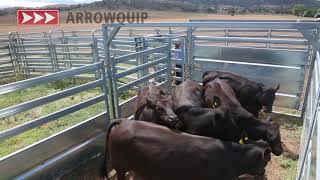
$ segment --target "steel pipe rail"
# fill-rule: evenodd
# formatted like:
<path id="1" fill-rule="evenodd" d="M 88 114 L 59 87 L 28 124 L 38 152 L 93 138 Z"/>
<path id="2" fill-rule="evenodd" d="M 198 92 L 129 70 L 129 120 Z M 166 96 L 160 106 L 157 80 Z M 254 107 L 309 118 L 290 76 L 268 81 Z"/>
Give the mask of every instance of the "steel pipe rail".
<path id="1" fill-rule="evenodd" d="M 0 134 L 0 141 L 4 140 L 22 133 L 29 130 L 37 127 L 47 123 L 54 120 L 58 119 L 67 115 L 73 113 L 82 109 L 88 107 L 104 100 L 105 96 L 104 94 L 98 96 L 85 101 L 69 107 L 42 117 L 26 123 L 21 125 L 2 132 Z"/>
<path id="2" fill-rule="evenodd" d="M 117 89 L 119 93 L 121 93 L 129 89 L 130 88 L 140 84 L 144 82 L 145 82 L 150 79 L 158 76 L 162 74 L 166 73 L 167 69 L 165 68 L 166 69 L 162 69 L 158 71 L 156 71 L 156 72 L 143 77 L 132 82 L 125 85 L 121 86 Z"/>
<path id="3" fill-rule="evenodd" d="M 0 119 L 17 114 L 34 108 L 63 98 L 91 89 L 97 87 L 104 82 L 100 79 L 101 80 L 96 80 L 92 82 L 88 83 L 75 87 L 56 93 L 46 96 L 42 97 L 23 103 L 17 105 L 2 109 L 0 109 Z"/>
<path id="4" fill-rule="evenodd" d="M 154 49 L 149 49 L 142 51 L 126 55 L 114 58 L 115 62 L 117 63 L 121 63 L 129 60 L 134 59 L 138 57 L 144 56 L 158 52 L 165 51 L 167 48 L 167 46 L 160 46 L 162 47 L 152 48 Z"/>
<path id="5" fill-rule="evenodd" d="M 259 38 L 254 38 L 230 37 L 223 37 L 205 36 L 196 36 L 195 35 L 194 40 L 213 41 L 221 41 L 226 42 L 224 41 L 231 42 L 244 42 L 261 43 L 280 44 L 284 44 L 301 45 L 308 45 L 308 40 L 300 40 L 282 39 L 277 39 Z"/>
<path id="6" fill-rule="evenodd" d="M 122 72 L 116 74 L 116 78 L 118 79 L 126 76 L 130 74 L 135 73 L 139 71 L 147 68 L 150 67 L 154 66 L 161 63 L 165 63 L 166 62 L 168 58 L 166 57 L 161 58 L 156 60 L 151 61 L 147 63 L 142 64 L 135 67 Z"/>
<path id="7" fill-rule="evenodd" d="M 0 86 L 0 95 L 6 94 L 17 90 L 20 90 L 32 87 L 36 85 L 44 84 L 50 81 L 57 80 L 59 80 L 83 73 L 91 72 L 96 70 L 103 66 L 103 64 L 101 63 L 96 63 L 94 64 L 69 70 L 58 72 L 57 73 L 43 76 L 27 80 L 25 80 L 13 83 Z"/>
<path id="8" fill-rule="evenodd" d="M 320 24 L 316 22 L 289 22 L 285 21 L 277 22 L 271 22 L 269 21 L 263 22 L 241 21 L 243 22 L 231 21 L 222 22 L 215 21 L 217 22 L 189 22 L 185 23 L 181 22 L 169 23 L 146 23 L 140 24 L 136 23 L 120 24 L 105 24 L 102 26 L 107 27 L 147 27 L 145 26 L 152 27 L 204 27 L 225 28 L 259 28 L 280 29 L 315 29 L 320 28 Z"/>

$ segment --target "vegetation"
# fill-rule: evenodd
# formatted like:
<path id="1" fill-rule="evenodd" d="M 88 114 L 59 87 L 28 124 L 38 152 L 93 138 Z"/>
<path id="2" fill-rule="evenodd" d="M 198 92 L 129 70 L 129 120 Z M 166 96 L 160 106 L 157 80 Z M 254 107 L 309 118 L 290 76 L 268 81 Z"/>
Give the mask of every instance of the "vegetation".
<path id="1" fill-rule="evenodd" d="M 280 167 L 284 170 L 283 173 L 284 180 L 294 180 L 296 179 L 297 169 L 298 161 L 293 160 L 282 157 L 284 156 L 280 156 L 278 157 L 275 156 L 273 157 L 278 164 L 279 162 Z"/>
<path id="2" fill-rule="evenodd" d="M 96 104 L 48 123 L 25 132 L 19 135 L 0 142 L 0 158 L 5 156 L 19 149 L 23 148 L 40 140 L 50 136 L 90 118 L 96 115 L 106 111 L 104 102 L 103 101 Z M 30 121 L 58 111 L 89 99 L 97 96 L 102 93 L 100 87 L 76 94 L 41 106 L 6 118 L 0 119 L 0 132 L 7 130 Z M 83 84 L 87 83 L 87 80 L 75 79 L 65 79 L 59 81 L 37 86 L 30 88 L 6 94 L 7 95 L 0 96 L 0 109 L 2 109 L 48 95 Z M 130 90 L 120 94 L 120 102 L 128 99 L 136 95 L 135 91 Z"/>
<path id="3" fill-rule="evenodd" d="M 27 146 L 49 136 L 57 133 L 65 129 L 81 122 L 89 118 L 105 111 L 105 106 L 103 101 L 89 107 L 68 115 L 57 120 L 50 122 L 39 127 L 25 132 L 19 135 L 0 142 L 0 158 L 17 150 Z M 95 88 L 75 95 L 58 100 L 36 108 L 29 110 L 7 118 L 0 119 L 0 132 L 4 131 L 40 117 L 44 116 L 70 106 L 94 97 L 102 93 L 100 88 Z M 0 109 L 25 102 L 37 98 L 52 94 L 60 91 L 60 85 L 58 88 L 56 83 L 49 83 L 47 84 L 38 86 L 19 91 L 13 92 L 0 97 Z M 78 80 L 75 82 L 72 80 L 65 80 L 59 83 L 64 85 L 64 88 L 68 88 L 85 83 L 85 81 Z"/>
<path id="4" fill-rule="evenodd" d="M 310 17 L 314 17 L 316 14 L 320 12 L 320 8 L 308 8 L 306 7 L 302 4 L 297 4 L 293 6 L 292 10 L 292 14 L 298 16 Z"/>

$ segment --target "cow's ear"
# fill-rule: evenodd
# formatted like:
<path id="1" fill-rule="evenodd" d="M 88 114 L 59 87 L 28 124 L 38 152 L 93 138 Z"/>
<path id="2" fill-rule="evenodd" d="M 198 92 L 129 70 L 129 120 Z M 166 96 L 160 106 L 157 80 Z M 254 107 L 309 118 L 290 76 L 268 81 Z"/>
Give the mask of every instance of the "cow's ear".
<path id="1" fill-rule="evenodd" d="M 277 92 L 279 90 L 280 86 L 280 84 L 279 84 L 274 88 L 274 92 Z"/>
<path id="2" fill-rule="evenodd" d="M 257 83 L 258 86 L 263 89 L 265 88 L 265 85 L 262 83 Z"/>
<path id="3" fill-rule="evenodd" d="M 166 95 L 167 94 L 167 90 L 163 89 L 161 89 L 160 92 L 161 95 Z"/>
<path id="4" fill-rule="evenodd" d="M 268 116 L 265 121 L 269 123 L 272 122 L 273 122 L 272 117 L 270 116 Z"/>
<path id="5" fill-rule="evenodd" d="M 220 98 L 216 96 L 214 96 L 213 99 L 213 108 L 219 108 L 217 107 L 221 106 L 222 103 L 221 102 Z"/>
<path id="6" fill-rule="evenodd" d="M 153 104 L 153 102 L 150 98 L 146 98 L 146 104 L 148 107 L 152 107 L 152 108 L 156 106 L 154 102 Z"/>

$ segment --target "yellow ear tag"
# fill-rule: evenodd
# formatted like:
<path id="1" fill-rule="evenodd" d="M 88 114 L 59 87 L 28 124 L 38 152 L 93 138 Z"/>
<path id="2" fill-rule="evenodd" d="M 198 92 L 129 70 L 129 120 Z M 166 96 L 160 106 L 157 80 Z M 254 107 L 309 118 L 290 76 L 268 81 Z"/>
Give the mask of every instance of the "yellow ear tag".
<path id="1" fill-rule="evenodd" d="M 248 137 L 243 138 L 245 139 L 241 138 L 239 142 L 241 144 L 245 144 L 245 143 L 248 139 Z"/>
<path id="2" fill-rule="evenodd" d="M 216 102 L 214 102 L 215 107 L 219 106 L 218 105 L 218 103 Z"/>
<path id="3" fill-rule="evenodd" d="M 243 139 L 240 139 L 239 144 L 244 144 Z"/>
<path id="4" fill-rule="evenodd" d="M 213 105 L 213 109 L 216 109 L 218 107 L 218 103 L 216 102 L 214 102 Z"/>

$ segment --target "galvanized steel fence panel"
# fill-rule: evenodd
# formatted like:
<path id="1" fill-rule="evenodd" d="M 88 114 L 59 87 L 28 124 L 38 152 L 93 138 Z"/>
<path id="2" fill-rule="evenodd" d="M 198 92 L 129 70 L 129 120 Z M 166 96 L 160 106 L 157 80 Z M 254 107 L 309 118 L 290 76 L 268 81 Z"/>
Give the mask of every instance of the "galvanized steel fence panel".
<path id="1" fill-rule="evenodd" d="M 8 34 L 0 34 L 0 76 L 2 81 L 15 76 L 15 71 L 11 57 L 10 50 L 10 43 Z"/>
<path id="2" fill-rule="evenodd" d="M 243 27 L 218 29 L 213 26 L 212 29 L 207 27 L 205 31 L 196 28 L 193 33 L 192 46 L 192 54 L 193 58 L 191 78 L 197 81 L 201 81 L 203 72 L 210 70 L 224 70 L 238 73 L 252 80 L 266 84 L 266 85 L 275 87 L 279 83 L 281 88 L 277 93 L 277 97 L 275 102 L 275 106 L 296 109 L 301 109 L 300 102 L 303 100 L 301 96 L 305 81 L 305 70 L 309 61 L 309 43 L 297 29 L 280 29 L 264 28 L 250 29 Z M 221 22 L 213 20 L 199 20 L 200 22 Z M 199 22 L 194 19 L 192 22 Z"/>
<path id="3" fill-rule="evenodd" d="M 115 108 L 115 117 L 127 117 L 128 114 L 123 111 L 120 115 L 120 110 L 119 95 L 133 88 L 134 90 L 142 86 L 139 85 L 144 85 L 149 84 L 151 79 L 154 79 L 154 83 L 156 78 L 162 75 L 166 75 L 166 80 L 168 84 L 168 87 L 171 87 L 171 50 L 170 52 L 171 46 L 170 42 L 159 47 L 148 49 L 140 51 L 130 54 L 117 57 L 111 57 L 111 66 L 108 70 L 112 72 L 111 80 L 113 85 L 113 92 Z M 140 58 L 145 58 L 154 54 L 155 53 L 164 53 L 164 56 L 160 58 L 151 61 L 147 61 L 142 63 L 135 67 L 121 70 L 115 67 L 119 64 L 130 60 Z M 126 77 L 132 74 L 140 73 L 142 71 L 146 71 L 140 74 L 134 79 L 129 78 L 129 80 L 126 80 Z M 157 69 L 149 70 L 153 67 L 159 65 Z M 123 80 L 120 84 L 118 83 L 121 78 Z M 168 63 L 170 66 L 169 68 Z"/>
<path id="4" fill-rule="evenodd" d="M 108 104 L 106 80 L 105 68 L 103 62 L 99 62 L 72 69 L 17 82 L 0 86 L 0 95 L 4 95 L 10 93 L 50 82 L 68 78 L 73 78 L 79 75 L 89 73 L 97 73 L 96 80 L 71 88 L 46 96 L 16 105 L 5 108 L 0 110 L 0 119 L 12 116 L 57 100 L 77 94 L 97 87 L 101 87 L 101 94 L 89 99 L 44 116 L 30 121 L 7 130 L 0 132 L 0 141 L 16 136 L 31 129 L 33 129 L 47 123 L 58 119 L 72 113 L 101 102 L 105 104 L 105 109 L 108 109 Z M 31 169 L 50 158 L 70 148 L 71 147 L 100 134 L 105 130 L 106 124 L 109 117 L 108 111 L 95 117 L 72 127 L 64 131 L 33 144 L 32 145 L 0 159 L 0 170 L 1 178 L 7 179 L 12 178 L 27 170 Z M 98 117 L 104 117 L 102 119 Z"/>
<path id="5" fill-rule="evenodd" d="M 300 147 L 300 155 L 298 167 L 297 180 L 306 180 L 319 179 L 320 171 L 319 160 L 320 154 L 319 147 L 320 137 L 318 133 L 320 132 L 320 122 L 319 124 L 320 118 L 319 114 L 320 102 L 320 60 L 319 51 L 318 51 L 315 59 L 314 66 L 312 73 L 312 77 L 308 95 L 306 98 L 307 101 L 306 106 L 306 110 L 303 118 L 304 122 L 303 130 L 301 138 Z"/>

